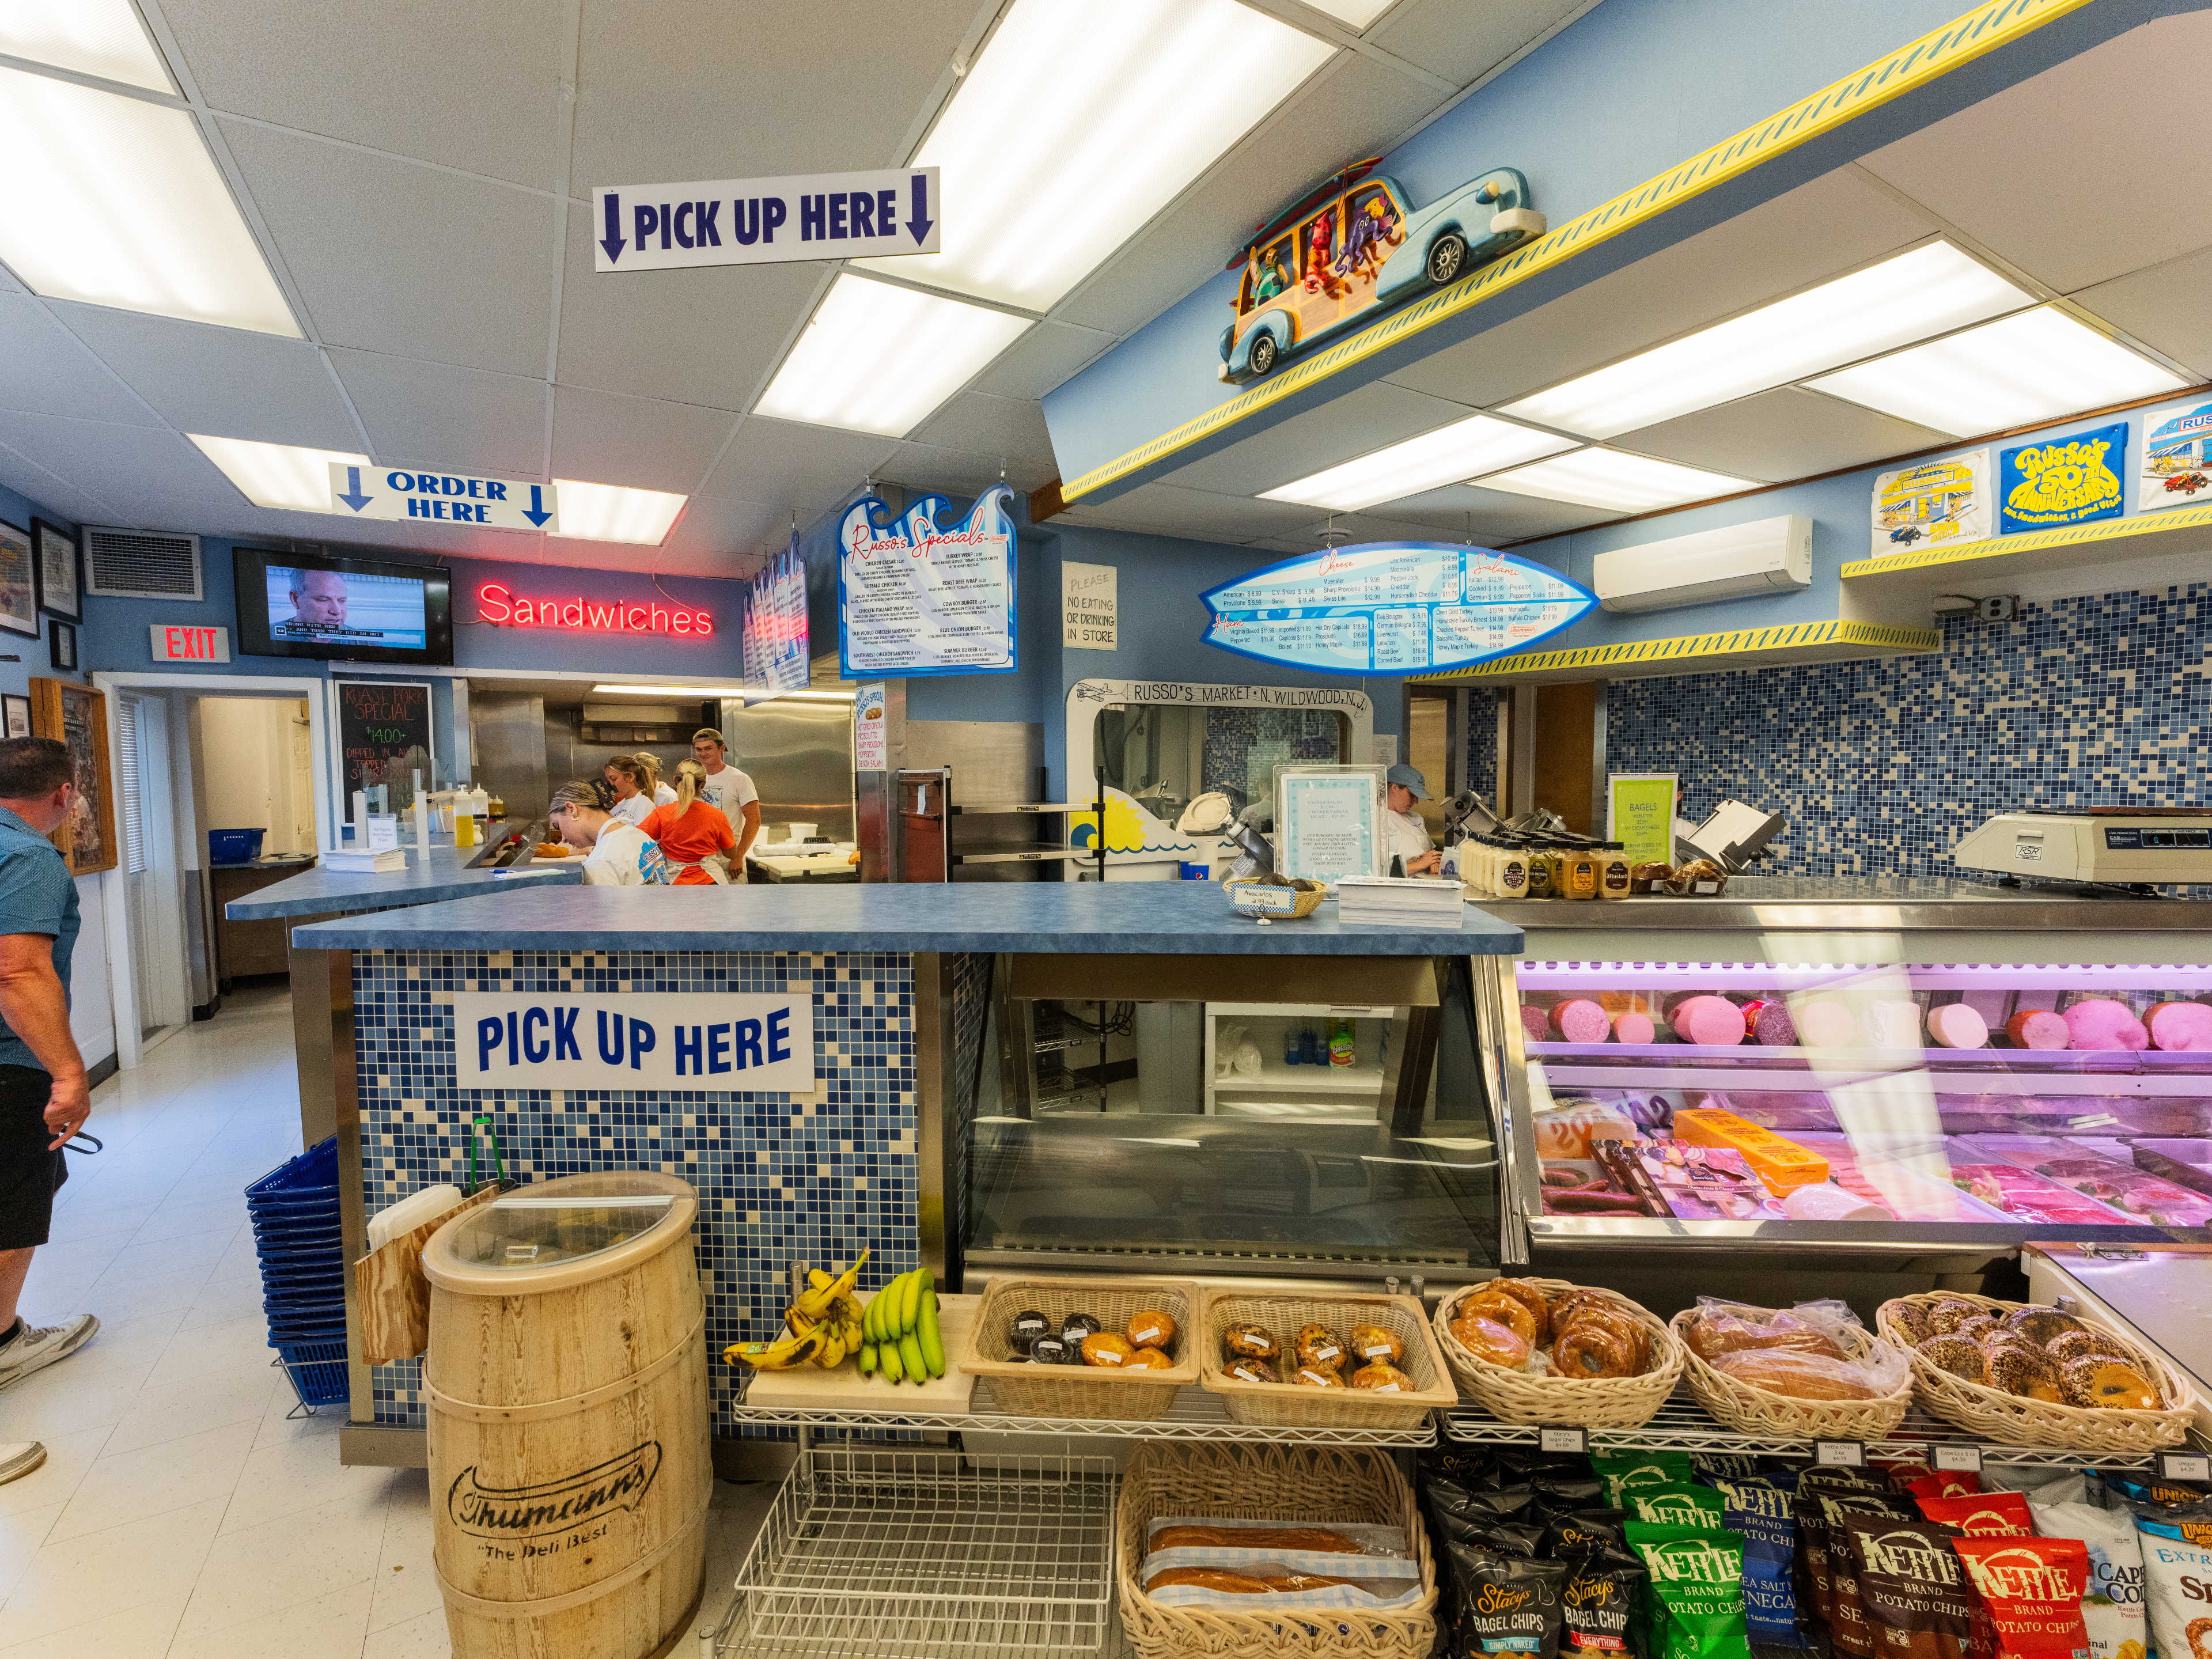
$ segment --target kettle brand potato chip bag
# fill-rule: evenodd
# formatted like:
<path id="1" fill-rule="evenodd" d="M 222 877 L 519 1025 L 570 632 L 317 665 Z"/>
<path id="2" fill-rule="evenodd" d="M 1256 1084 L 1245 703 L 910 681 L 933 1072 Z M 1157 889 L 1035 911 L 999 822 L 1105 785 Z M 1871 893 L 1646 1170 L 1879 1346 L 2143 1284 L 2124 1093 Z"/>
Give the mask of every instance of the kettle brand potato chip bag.
<path id="1" fill-rule="evenodd" d="M 1713 1483 L 1724 1501 L 1723 1528 L 1741 1534 L 1746 1540 L 1744 1586 L 1747 1626 L 1752 1641 L 1799 1648 L 1810 1645 L 1799 1626 L 1794 1579 L 1796 1532 L 1790 1495 L 1761 1479 L 1716 1477 Z"/>
<path id="2" fill-rule="evenodd" d="M 1659 1485 L 1631 1486 L 1624 1492 L 1624 1507 L 1631 1518 L 1654 1523 L 1693 1526 L 1707 1530 L 1719 1530 L 1723 1525 L 1724 1505 L 1719 1492 L 1712 1488 L 1684 1482 L 1673 1482 Z"/>
<path id="3" fill-rule="evenodd" d="M 1674 1450 L 1590 1453 L 1588 1461 L 1593 1472 L 1605 1482 L 1607 1504 L 1613 1508 L 1625 1508 L 1622 1493 L 1628 1487 L 1690 1482 L 1692 1473 L 1688 1454 Z"/>
<path id="4" fill-rule="evenodd" d="M 1873 1492 L 1854 1491 L 1834 1492 L 1815 1490 L 1811 1498 L 1811 1518 L 1801 1510 L 1799 1521 L 1810 1572 L 1834 1650 L 1849 1659 L 1872 1659 L 1875 1646 L 1860 1609 L 1854 1565 L 1839 1534 L 1838 1522 L 1844 1515 L 1887 1516 L 1905 1520 L 1919 1519 L 1910 1501 Z"/>
<path id="5" fill-rule="evenodd" d="M 1948 1527 L 1886 1516 L 1845 1516 L 1834 1523 L 1833 1534 L 1852 1559 L 1861 1609 L 1878 1653 L 1908 1659 L 1968 1659 L 1977 1608 L 1964 1569 L 1954 1550 Z"/>
<path id="6" fill-rule="evenodd" d="M 1631 1518 L 1625 1525 L 1630 1544 L 1649 1571 L 1650 1650 L 1653 1659 L 1741 1659 L 1749 1646 L 1742 1586 L 1744 1540 L 1734 1532 L 1644 1522 Z"/>
<path id="7" fill-rule="evenodd" d="M 1923 1497 L 1917 1500 L 1927 1520 L 1953 1527 L 1964 1535 L 2033 1535 L 2037 1530 L 2031 1522 L 2028 1498 L 2016 1492 L 1998 1492 L 1952 1498 Z"/>
<path id="8" fill-rule="evenodd" d="M 1998 1659 L 2038 1659 L 2039 1656 L 2087 1659 L 2089 1643 L 2079 1606 L 2087 1582 L 2087 1547 L 2080 1540 L 1988 1536 L 1956 1538 L 1952 1543 L 1996 1631 Z"/>

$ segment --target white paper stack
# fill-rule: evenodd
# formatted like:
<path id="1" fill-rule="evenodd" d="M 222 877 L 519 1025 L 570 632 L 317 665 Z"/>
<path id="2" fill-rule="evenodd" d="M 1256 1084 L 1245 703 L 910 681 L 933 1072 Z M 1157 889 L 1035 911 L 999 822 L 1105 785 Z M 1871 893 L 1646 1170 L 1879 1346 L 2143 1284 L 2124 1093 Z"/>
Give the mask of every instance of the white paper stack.
<path id="1" fill-rule="evenodd" d="M 1345 877 L 1336 882 L 1340 921 L 1381 925 L 1460 926 L 1466 890 L 1457 882 L 1416 878 Z"/>
<path id="2" fill-rule="evenodd" d="M 395 847 L 380 850 L 346 848 L 324 850 L 319 855 L 320 866 L 326 870 L 353 873 L 380 873 L 405 869 L 409 863 L 404 849 Z"/>

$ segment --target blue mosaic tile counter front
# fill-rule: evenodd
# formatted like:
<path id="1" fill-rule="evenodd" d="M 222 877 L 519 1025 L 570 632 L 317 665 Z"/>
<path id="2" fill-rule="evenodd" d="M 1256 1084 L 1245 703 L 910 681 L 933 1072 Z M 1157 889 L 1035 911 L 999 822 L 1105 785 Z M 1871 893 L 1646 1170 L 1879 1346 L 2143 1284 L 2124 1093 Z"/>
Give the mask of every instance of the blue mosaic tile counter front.
<path id="1" fill-rule="evenodd" d="M 432 1182 L 465 1181 L 468 1123 L 480 1112 L 493 1117 L 510 1176 L 526 1182 L 606 1170 L 648 1169 L 681 1176 L 698 1191 L 697 1261 L 708 1284 L 707 1334 L 716 1435 L 738 1437 L 726 1413 L 736 1376 L 719 1356 L 729 1342 L 773 1335 L 782 1316 L 786 1265 L 795 1258 L 823 1265 L 873 1250 L 863 1283 L 871 1287 L 918 1264 L 914 975 L 908 954 L 500 952 L 404 951 L 361 954 L 354 969 L 364 1206 L 369 1214 Z M 818 1103 L 793 1101 L 787 1094 L 711 1091 L 496 1091 L 457 1088 L 452 996 L 457 992 L 563 994 L 775 993 L 804 989 L 812 993 Z M 417 1362 L 374 1368 L 375 1422 L 417 1428 L 427 1420 Z M 945 965 L 970 1003 L 988 966 L 953 958 Z"/>

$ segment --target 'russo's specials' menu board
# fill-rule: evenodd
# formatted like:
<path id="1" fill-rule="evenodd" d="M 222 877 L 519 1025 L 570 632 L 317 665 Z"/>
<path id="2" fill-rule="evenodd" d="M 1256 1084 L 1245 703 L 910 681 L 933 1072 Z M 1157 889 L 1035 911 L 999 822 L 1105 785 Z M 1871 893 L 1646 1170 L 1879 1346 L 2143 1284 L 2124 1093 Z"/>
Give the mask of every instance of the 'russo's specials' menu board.
<path id="1" fill-rule="evenodd" d="M 847 510 L 839 528 L 840 672 L 847 679 L 1016 672 L 1014 542 L 1011 489 L 1001 484 L 981 495 L 965 518 L 947 526 L 940 519 L 951 504 L 943 495 L 925 496 L 898 514 L 873 496 L 855 502 Z"/>

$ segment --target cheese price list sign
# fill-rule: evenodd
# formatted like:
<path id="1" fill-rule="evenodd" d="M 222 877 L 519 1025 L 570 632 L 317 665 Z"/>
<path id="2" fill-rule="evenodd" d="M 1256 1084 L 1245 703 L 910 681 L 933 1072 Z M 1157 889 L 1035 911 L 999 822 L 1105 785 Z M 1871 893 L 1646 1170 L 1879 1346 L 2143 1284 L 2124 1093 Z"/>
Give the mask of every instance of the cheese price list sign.
<path id="1" fill-rule="evenodd" d="M 1595 595 L 1543 565 L 1489 550 L 1445 544 L 1382 543 L 1331 549 L 1281 562 L 1204 593 L 1210 617 L 1205 642 L 1255 659 L 1320 671 L 1364 675 L 1403 675 L 1466 666 L 1530 647 L 1581 618 L 1596 605 Z"/>
<path id="2" fill-rule="evenodd" d="M 1014 535 L 1011 489 L 999 485 L 980 495 L 966 517 L 949 525 L 942 520 L 951 506 L 945 496 L 926 496 L 899 514 L 874 497 L 854 502 L 839 527 L 840 648 L 842 676 L 848 679 L 1016 672 Z"/>

